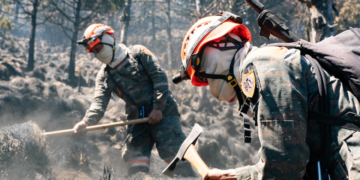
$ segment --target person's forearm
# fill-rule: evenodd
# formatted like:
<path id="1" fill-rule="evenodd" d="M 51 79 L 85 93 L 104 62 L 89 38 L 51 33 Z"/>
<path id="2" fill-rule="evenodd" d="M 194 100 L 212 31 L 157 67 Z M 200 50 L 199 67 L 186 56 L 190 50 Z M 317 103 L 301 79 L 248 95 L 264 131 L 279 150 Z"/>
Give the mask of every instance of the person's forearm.
<path id="1" fill-rule="evenodd" d="M 93 109 L 88 109 L 86 112 L 86 113 L 83 119 L 81 119 L 90 125 L 96 125 L 100 120 L 103 117 L 104 113 L 105 112 Z"/>
<path id="2" fill-rule="evenodd" d="M 96 82 L 94 96 L 91 105 L 87 111 L 83 119 L 83 121 L 84 121 L 90 125 L 94 125 L 98 123 L 103 116 L 106 110 L 108 104 L 111 97 L 111 87 L 113 87 L 113 83 L 111 83 L 107 85 L 105 85 L 105 77 L 103 74 L 103 70 L 101 70 L 98 74 Z"/>
<path id="3" fill-rule="evenodd" d="M 165 107 L 169 92 L 168 82 L 166 73 L 162 70 L 159 63 L 157 59 L 154 55 L 144 54 L 141 58 L 140 60 L 143 65 L 144 69 L 151 80 L 153 85 L 153 109 L 155 109 L 163 111 Z"/>

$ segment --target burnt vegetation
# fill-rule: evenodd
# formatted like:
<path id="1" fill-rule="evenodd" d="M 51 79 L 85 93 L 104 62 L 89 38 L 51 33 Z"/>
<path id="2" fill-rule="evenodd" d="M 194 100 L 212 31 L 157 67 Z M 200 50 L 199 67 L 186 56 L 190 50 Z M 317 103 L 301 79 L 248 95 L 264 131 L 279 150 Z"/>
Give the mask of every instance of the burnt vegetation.
<path id="1" fill-rule="evenodd" d="M 152 151 L 150 174 L 137 174 L 128 178 L 125 163 L 121 158 L 119 148 L 126 136 L 124 126 L 90 133 L 83 137 L 68 136 L 44 139 L 40 134 L 43 130 L 50 131 L 72 128 L 75 123 L 81 120 L 90 105 L 94 90 L 96 74 L 101 65 L 93 56 L 74 43 L 81 38 L 84 30 L 91 23 L 102 23 L 110 25 L 116 32 L 116 40 L 129 46 L 137 44 L 145 45 L 156 55 L 169 78 L 169 86 L 178 102 L 182 128 L 185 134 L 189 133 L 194 123 L 200 124 L 204 129 L 197 146 L 200 155 L 209 167 L 226 169 L 252 164 L 258 160 L 257 153 L 260 143 L 257 138 L 256 127 L 252 123 L 252 144 L 244 144 L 243 124 L 237 113 L 237 103 L 230 104 L 216 101 L 207 87 L 195 88 L 188 81 L 178 85 L 171 84 L 171 78 L 176 72 L 181 63 L 180 49 L 183 38 L 192 24 L 202 17 L 216 14 L 222 11 L 230 11 L 241 16 L 252 33 L 252 44 L 259 46 L 264 43 L 277 42 L 281 41 L 273 37 L 268 41 L 259 35 L 259 29 L 256 21 L 257 13 L 241 0 L 222 1 L 218 0 L 166 0 L 162 1 L 144 0 L 140 1 L 124 0 L 109 1 L 87 0 L 0 0 L 0 123 L 0 179 L 125 179 L 168 179 L 160 172 L 166 167 L 166 163 L 162 161 L 155 150 Z M 287 20 L 286 25 L 301 38 L 315 42 L 345 30 L 349 27 L 359 27 L 359 0 L 339 0 L 335 2 L 331 0 L 294 1 L 286 0 L 261 0 L 265 7 L 282 16 Z M 101 122 L 105 123 L 126 120 L 124 101 L 113 97 Z"/>

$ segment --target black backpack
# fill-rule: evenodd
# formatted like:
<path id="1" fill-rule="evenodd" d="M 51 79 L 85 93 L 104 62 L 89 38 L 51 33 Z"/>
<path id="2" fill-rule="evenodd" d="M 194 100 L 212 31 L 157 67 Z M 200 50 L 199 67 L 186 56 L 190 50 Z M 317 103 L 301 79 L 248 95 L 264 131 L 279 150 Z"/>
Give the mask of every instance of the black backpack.
<path id="1" fill-rule="evenodd" d="M 265 45 L 268 46 L 274 46 L 300 49 L 302 55 L 306 57 L 310 61 L 316 72 L 316 78 L 318 83 L 320 98 L 320 103 L 319 112 L 309 111 L 309 118 L 324 123 L 341 127 L 347 129 L 358 131 L 360 131 L 360 122 L 356 120 L 352 122 L 347 121 L 340 118 L 329 115 L 329 105 L 327 100 L 327 89 L 325 83 L 326 83 L 322 68 L 329 72 L 334 73 L 335 77 L 340 79 L 344 86 L 347 86 L 360 103 L 360 28 L 351 28 L 339 34 L 325 39 L 317 43 L 313 43 L 303 40 L 291 43 L 276 43 Z"/>
<path id="2" fill-rule="evenodd" d="M 269 44 L 272 46 L 281 46 L 289 48 L 296 48 L 301 50 L 302 54 L 306 56 L 310 56 L 315 59 L 320 63 L 321 67 L 328 71 L 333 73 L 337 77 L 348 87 L 358 100 L 360 100 L 360 28 L 351 28 L 335 36 L 330 37 L 323 40 L 317 43 L 312 43 L 302 40 L 292 43 L 281 43 Z"/>

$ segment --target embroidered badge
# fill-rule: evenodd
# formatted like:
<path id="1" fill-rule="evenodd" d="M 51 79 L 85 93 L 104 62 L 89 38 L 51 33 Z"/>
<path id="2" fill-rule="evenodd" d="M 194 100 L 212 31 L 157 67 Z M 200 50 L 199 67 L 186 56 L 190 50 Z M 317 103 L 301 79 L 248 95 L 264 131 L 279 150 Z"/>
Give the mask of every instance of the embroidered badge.
<path id="1" fill-rule="evenodd" d="M 254 95 L 255 90 L 256 86 L 254 71 L 252 69 L 250 72 L 246 74 L 242 74 L 242 78 L 241 87 L 242 91 L 247 97 L 252 98 Z"/>
<path id="2" fill-rule="evenodd" d="M 152 56 L 152 53 L 146 48 L 144 48 L 143 51 L 144 53 L 150 56 Z"/>

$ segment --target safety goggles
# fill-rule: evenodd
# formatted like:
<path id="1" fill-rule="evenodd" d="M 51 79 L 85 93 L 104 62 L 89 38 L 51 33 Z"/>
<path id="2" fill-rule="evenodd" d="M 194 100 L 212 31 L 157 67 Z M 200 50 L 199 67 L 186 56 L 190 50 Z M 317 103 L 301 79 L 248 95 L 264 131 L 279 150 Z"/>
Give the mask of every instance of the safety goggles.
<path id="1" fill-rule="evenodd" d="M 100 42 L 101 42 L 102 37 L 104 33 L 111 29 L 109 26 L 104 26 L 106 27 L 101 27 L 95 30 L 93 35 L 89 38 L 84 39 L 86 38 L 85 37 L 81 40 L 77 41 L 78 46 L 79 45 L 83 45 L 85 49 L 86 50 L 90 52 L 90 49 L 94 47 L 94 46 Z"/>
<path id="2" fill-rule="evenodd" d="M 90 49 L 94 47 L 94 46 L 100 42 L 101 42 L 101 37 L 99 38 L 100 37 L 95 38 L 95 39 L 91 37 L 91 38 L 84 39 L 77 41 L 78 46 L 79 45 L 83 45 L 85 49 L 85 50 L 90 52 Z"/>

